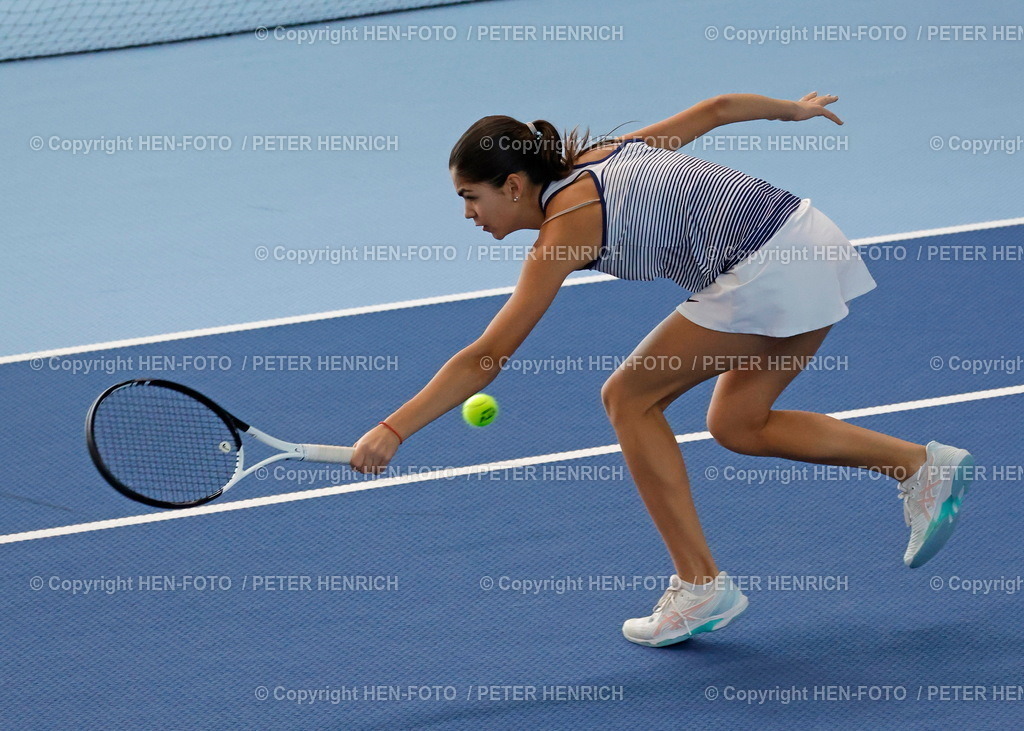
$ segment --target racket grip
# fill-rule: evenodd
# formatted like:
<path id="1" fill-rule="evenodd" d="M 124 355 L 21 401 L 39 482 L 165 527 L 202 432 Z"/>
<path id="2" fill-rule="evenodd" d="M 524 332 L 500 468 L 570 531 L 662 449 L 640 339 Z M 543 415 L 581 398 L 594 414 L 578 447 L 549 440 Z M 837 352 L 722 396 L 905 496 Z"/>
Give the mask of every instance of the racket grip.
<path id="1" fill-rule="evenodd" d="M 355 449 L 351 447 L 311 444 L 303 444 L 303 460 L 308 461 L 326 463 L 349 464 Z"/>

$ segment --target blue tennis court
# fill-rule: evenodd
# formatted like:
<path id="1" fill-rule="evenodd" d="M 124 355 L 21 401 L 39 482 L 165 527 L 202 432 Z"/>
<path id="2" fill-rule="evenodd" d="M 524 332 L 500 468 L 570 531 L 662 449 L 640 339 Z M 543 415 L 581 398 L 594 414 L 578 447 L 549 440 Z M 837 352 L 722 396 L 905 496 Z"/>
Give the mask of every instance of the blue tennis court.
<path id="1" fill-rule="evenodd" d="M 462 218 L 444 167 L 451 140 L 467 125 L 445 117 L 442 77 L 474 56 L 433 45 L 262 45 L 240 36 L 0 64 L 0 73 L 31 106 L 3 126 L 4 156 L 18 174 L 3 181 L 11 259 L 2 296 L 13 317 L 0 362 L 0 398 L 6 407 L 5 475 L 0 485 L 3 623 L 0 633 L 8 668 L 0 720 L 13 727 L 482 728 L 503 727 L 700 728 L 1019 728 L 1024 718 L 1020 662 L 1024 551 L 1013 528 L 1024 516 L 1015 497 L 1024 477 L 1019 435 L 1024 341 L 1012 283 L 1024 264 L 1024 236 L 1012 154 L 951 158 L 913 148 L 921 134 L 997 139 L 1013 130 L 964 121 L 985 116 L 958 106 L 944 124 L 836 156 L 689 150 L 809 193 L 857 242 L 879 287 L 856 301 L 776 407 L 823 412 L 921 444 L 933 439 L 970 448 L 979 465 L 956 534 L 935 560 L 911 572 L 900 561 L 908 535 L 894 482 L 870 473 L 733 454 L 705 433 L 711 381 L 684 395 L 666 411 L 687 462 L 698 510 L 717 563 L 742 582 L 751 607 L 728 629 L 655 651 L 622 638 L 622 620 L 648 613 L 665 588 L 672 566 L 624 465 L 598 392 L 617 364 L 686 294 L 674 284 L 575 276 L 490 388 L 503 409 L 493 426 L 473 430 L 453 411 L 414 435 L 379 479 L 334 466 L 284 462 L 250 477 L 207 507 L 171 512 L 148 509 L 117 494 L 97 475 L 84 444 L 85 411 L 104 387 L 128 378 L 153 377 L 186 383 L 271 435 L 347 445 L 417 392 L 447 359 L 474 339 L 504 303 L 518 267 L 513 236 L 497 262 L 478 255 L 479 235 Z M 215 88 L 287 87 L 304 72 L 323 74 L 332 50 L 350 64 L 381 61 L 324 104 L 337 110 L 346 96 L 363 100 L 363 132 L 407 108 L 377 84 L 381 79 L 437 97 L 429 119 L 393 122 L 403 144 L 396 154 L 304 155 L 29 156 L 24 140 L 46 125 L 64 137 L 119 134 L 102 102 L 123 98 L 116 79 L 160 79 L 216 61 L 227 76 L 175 79 L 184 96 L 162 134 L 200 133 L 186 121 L 191 109 L 234 137 L 260 101 L 220 97 Z M 738 85 L 751 58 L 764 61 L 752 79 L 820 57 L 830 83 L 869 90 L 898 57 L 923 84 L 937 64 L 961 68 L 945 84 L 999 86 L 978 70 L 1020 59 L 1018 45 L 875 44 L 854 73 L 855 45 L 719 45 L 724 76 L 707 86 Z M 644 47 L 669 56 L 665 27 L 633 26 L 610 11 L 497 0 L 378 17 L 381 24 L 625 24 L 628 41 L 610 56 L 640 69 Z M 455 246 L 454 260 L 332 262 L 331 253 L 371 244 Z M 264 130 L 318 134 L 337 130 L 302 123 L 314 106 L 267 105 Z M 671 16 L 692 37 L 685 55 L 708 53 L 698 34 L 737 21 L 699 3 L 690 18 Z M 937 19 L 885 17 L 879 4 L 808 22 L 937 24 Z M 467 123 L 500 102 L 497 88 L 453 100 Z M 77 123 L 39 83 L 45 80 L 76 90 Z M 483 68 L 496 72 L 527 46 L 494 42 Z M 122 118 L 124 134 L 156 131 L 145 109 Z M 569 115 L 554 83 L 540 94 L 542 113 Z M 274 261 L 274 248 L 325 252 L 319 262 Z M 549 42 L 529 68 L 571 55 L 569 46 Z M 995 4 L 981 4 L 971 23 L 1008 23 Z M 776 26 L 763 9 L 744 3 L 747 25 Z M 796 2 L 783 14 L 803 24 L 812 6 Z M 505 105 L 526 111 L 534 100 L 519 91 Z M 999 113 L 1020 109 L 1020 92 L 1010 90 Z M 634 11 L 648 22 L 664 4 L 650 2 Z M 893 154 L 904 164 L 898 173 L 877 175 Z M 330 28 L 370 24 L 359 18 L 332 22 Z"/>
<path id="2" fill-rule="evenodd" d="M 668 572 L 662 548 L 617 453 L 567 459 L 556 453 L 615 445 L 597 394 L 608 364 L 583 343 L 602 340 L 609 356 L 623 351 L 675 301 L 673 288 L 616 281 L 570 286 L 491 390 L 507 408 L 492 428 L 471 430 L 454 413 L 428 427 L 399 454 L 389 487 L 11 543 L 4 547 L 7 620 L 3 630 L 14 685 L 6 714 L 48 725 L 130 724 L 369 727 L 519 725 L 666 726 L 664 706 L 678 707 L 703 726 L 849 723 L 930 727 L 955 722 L 1010 728 L 1021 716 L 1016 704 L 1020 546 L 1006 526 L 1021 516 L 1012 498 L 1022 472 L 1012 429 L 1023 389 L 1004 354 L 1021 346 L 1016 327 L 958 329 L 955 338 L 920 330 L 921 306 L 911 293 L 927 286 L 972 291 L 977 308 L 994 313 L 1002 307 L 1000 294 L 985 284 L 998 268 L 990 257 L 1019 249 L 1021 226 L 876 245 L 872 269 L 881 286 L 830 336 L 819 355 L 822 370 L 808 370 L 783 395 L 780 406 L 834 412 L 899 404 L 898 410 L 858 418 L 858 423 L 919 441 L 937 437 L 971 446 L 983 468 L 957 534 L 944 552 L 920 572 L 900 564 L 905 531 L 893 484 L 857 471 L 845 474 L 732 454 L 705 438 L 683 443 L 703 520 L 720 564 L 749 581 L 751 609 L 733 628 L 661 652 L 633 646 L 619 636 L 620 621 L 653 603 Z M 505 298 L 501 296 L 43 359 L 3 365 L 3 397 L 22 448 L 10 458 L 1 530 L 11 534 L 145 513 L 101 483 L 84 451 L 80 413 L 117 374 L 65 372 L 63 361 L 132 362 L 131 375 L 174 375 L 270 431 L 345 443 L 365 428 L 363 411 L 385 412 L 461 342 L 445 323 L 482 326 Z M 371 486 L 375 479 L 313 464 L 246 480 L 218 504 L 345 484 Z M 668 410 L 677 434 L 701 433 L 708 392 L 698 388 Z M 988 262 L 917 262 L 934 245 L 987 252 Z M 962 302 L 952 296 L 931 304 L 930 320 L 962 322 Z M 175 372 L 139 369 L 138 362 L 179 367 L 206 357 L 227 370 Z M 411 481 L 425 473 L 472 464 L 493 465 L 479 474 Z M 337 371 L 336 355 L 365 355 L 380 368 Z M 950 700 L 963 686 L 987 691 L 987 700 Z M 251 366 L 257 355 L 265 366 L 293 356 L 292 371 Z M 750 705 L 744 692 L 789 692 Z M 951 402 L 922 408 L 912 402 L 943 397 Z M 535 465 L 499 463 L 548 454 Z M 600 321 L 582 316 L 599 306 L 609 314 Z M 827 514 L 843 504 L 839 529 Z M 888 322 L 883 341 L 874 322 Z"/>

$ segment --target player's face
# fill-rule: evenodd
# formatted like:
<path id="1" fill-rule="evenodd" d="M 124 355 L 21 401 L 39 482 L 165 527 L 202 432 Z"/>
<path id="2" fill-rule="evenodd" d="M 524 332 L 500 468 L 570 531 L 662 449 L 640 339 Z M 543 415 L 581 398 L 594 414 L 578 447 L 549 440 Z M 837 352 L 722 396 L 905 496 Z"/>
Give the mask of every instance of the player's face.
<path id="1" fill-rule="evenodd" d="M 507 185 L 501 188 L 496 187 L 486 182 L 467 182 L 452 169 L 451 173 L 457 194 L 464 199 L 465 207 L 464 214 L 467 219 L 472 219 L 475 225 L 483 227 L 483 230 L 499 240 L 516 228 L 514 220 L 516 209 Z"/>

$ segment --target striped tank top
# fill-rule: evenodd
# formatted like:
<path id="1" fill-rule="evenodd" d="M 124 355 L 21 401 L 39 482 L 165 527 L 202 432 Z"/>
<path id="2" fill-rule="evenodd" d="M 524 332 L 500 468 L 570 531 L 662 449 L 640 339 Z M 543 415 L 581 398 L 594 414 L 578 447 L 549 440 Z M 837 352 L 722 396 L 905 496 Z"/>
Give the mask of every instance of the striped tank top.
<path id="1" fill-rule="evenodd" d="M 552 196 L 587 172 L 593 177 L 602 205 L 603 239 L 599 257 L 584 268 L 631 280 L 671 279 L 691 293 L 698 292 L 765 243 L 800 205 L 800 198 L 764 181 L 723 166 L 671 150 L 652 147 L 637 138 L 622 143 L 601 161 L 576 165 L 568 177 L 545 184 L 540 193 L 541 208 L 545 211 Z"/>

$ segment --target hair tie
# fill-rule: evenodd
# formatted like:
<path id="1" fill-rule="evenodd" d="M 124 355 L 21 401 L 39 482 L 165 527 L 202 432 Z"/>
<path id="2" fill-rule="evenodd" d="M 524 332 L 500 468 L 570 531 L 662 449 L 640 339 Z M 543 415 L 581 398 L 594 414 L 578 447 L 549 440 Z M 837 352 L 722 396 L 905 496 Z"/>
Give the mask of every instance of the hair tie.
<path id="1" fill-rule="evenodd" d="M 535 139 L 539 140 L 543 137 L 543 133 L 536 129 L 536 128 L 532 122 L 527 122 L 526 124 L 531 133 Z"/>

